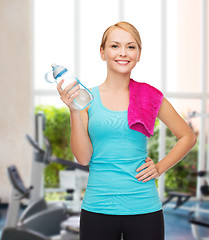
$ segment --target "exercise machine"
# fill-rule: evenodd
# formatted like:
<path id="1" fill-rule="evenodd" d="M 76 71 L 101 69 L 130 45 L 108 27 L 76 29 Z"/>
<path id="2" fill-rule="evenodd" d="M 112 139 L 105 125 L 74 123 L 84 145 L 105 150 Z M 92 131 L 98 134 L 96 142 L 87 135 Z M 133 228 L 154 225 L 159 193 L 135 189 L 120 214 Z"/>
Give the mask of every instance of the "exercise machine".
<path id="1" fill-rule="evenodd" d="M 74 212 L 68 209 L 66 205 L 60 202 L 51 204 L 47 204 L 43 197 L 42 198 L 28 206 L 24 211 L 18 221 L 18 216 L 20 208 L 21 199 L 30 199 L 31 192 L 35 189 L 33 186 L 26 188 L 16 167 L 11 165 L 8 169 L 8 174 L 10 182 L 12 186 L 12 193 L 7 216 L 5 227 L 3 231 L 1 240 L 72 240 L 77 240 L 79 231 L 80 211 Z M 89 167 L 80 165 L 80 164 L 51 156 L 52 152 L 51 146 L 49 141 L 45 139 L 46 150 L 41 149 L 35 141 L 28 135 L 25 135 L 27 139 L 34 148 L 35 159 L 46 164 L 50 162 L 57 162 L 73 169 L 79 169 L 88 173 Z"/>
<path id="2" fill-rule="evenodd" d="M 205 208 L 202 207 L 203 200 L 204 198 L 209 196 L 209 184 L 208 186 L 209 180 L 209 127 L 208 127 L 207 150 L 207 156 L 206 167 L 204 165 L 199 159 L 203 159 L 199 157 L 198 166 L 198 171 L 193 175 L 196 175 L 197 179 L 197 191 L 196 196 L 198 200 L 198 203 L 193 205 L 192 207 L 187 207 L 182 205 L 189 200 L 193 195 L 189 193 L 175 192 L 169 192 L 168 195 L 168 199 L 166 199 L 163 203 L 163 205 L 167 204 L 176 197 L 177 201 L 173 204 L 169 204 L 170 206 L 174 206 L 174 209 L 180 208 L 185 210 L 189 210 L 189 214 L 188 221 L 190 222 L 193 235 L 197 240 L 209 240 L 209 236 L 203 237 L 200 233 L 200 227 L 202 227 L 209 228 L 209 210 Z M 199 113 L 198 113 L 194 111 L 190 113 L 189 114 L 189 118 L 201 116 L 203 117 L 207 117 L 209 122 L 209 114 Z M 204 148 L 204 144 L 200 142 L 200 147 Z"/>
<path id="3" fill-rule="evenodd" d="M 41 149 L 36 141 L 34 141 L 29 135 L 25 135 L 28 141 L 33 148 L 34 150 L 34 154 L 33 161 L 38 163 L 37 164 L 47 165 L 54 162 L 66 166 L 69 170 L 64 172 L 69 174 L 68 175 L 68 179 L 67 183 L 62 183 L 62 180 L 61 183 L 61 190 L 64 191 L 71 192 L 72 196 L 70 200 L 66 201 L 67 203 L 68 209 L 73 212 L 80 212 L 80 208 L 82 203 L 82 190 L 85 189 L 87 184 L 88 178 L 89 167 L 87 166 L 83 166 L 75 162 L 73 162 L 63 159 L 55 157 L 57 156 L 52 156 L 52 150 L 51 145 L 48 139 L 44 137 L 45 146 L 45 150 Z M 37 200 L 32 202 L 31 206 L 35 206 L 39 208 L 41 207 L 43 200 L 44 202 L 43 197 L 39 198 L 35 196 Z M 31 183 L 34 188 L 42 188 L 43 184 L 38 184 L 31 182 L 33 183 Z M 37 177 L 39 177 L 40 173 L 39 175 L 38 173 L 36 178 L 35 176 L 33 178 L 35 183 Z M 24 214 L 27 218 L 28 213 L 25 212 Z M 36 172 L 31 173 L 35 175 Z"/>
<path id="4" fill-rule="evenodd" d="M 197 117 L 201 116 L 206 118 L 208 119 L 208 123 L 207 144 L 207 158 L 205 158 L 203 153 L 202 158 L 199 157 L 199 161 L 198 168 L 199 170 L 197 175 L 198 177 L 198 187 L 199 191 L 197 195 L 198 196 L 200 200 L 200 204 L 197 204 L 196 207 L 195 211 L 193 211 L 189 218 L 189 222 L 191 223 L 191 227 L 193 235 L 197 240 L 209 240 L 209 236 L 201 236 L 200 229 L 200 227 L 209 228 L 209 212 L 204 209 L 201 206 L 202 199 L 209 196 L 209 184 L 208 186 L 209 180 L 209 114 L 205 113 L 199 113 L 195 111 L 194 111 L 192 112 L 191 112 L 189 117 Z M 200 147 L 201 147 L 204 152 L 205 150 L 204 138 L 201 138 L 201 136 L 199 137 L 203 140 L 200 143 Z M 206 159 L 206 163 L 201 163 L 200 160 L 201 158 Z"/>
<path id="5" fill-rule="evenodd" d="M 200 214 L 204 212 L 205 211 L 199 211 L 203 209 L 201 209 L 201 204 L 197 204 L 195 210 L 191 212 L 191 213 L 188 220 L 190 222 L 193 235 L 197 240 L 209 240 L 209 236 L 205 237 L 202 237 L 200 233 L 200 227 L 204 227 L 209 228 L 209 215 L 206 215 Z M 209 172 L 204 171 L 200 171 L 198 174 L 198 176 L 204 179 L 204 185 L 202 185 L 200 189 L 203 196 L 208 197 L 209 195 L 209 186 L 207 181 L 208 173 Z"/>
<path id="6" fill-rule="evenodd" d="M 33 179 L 35 186 L 25 187 L 16 166 L 11 166 L 8 170 L 9 179 L 12 185 L 12 193 L 7 216 L 5 228 L 3 230 L 2 236 L 1 240 L 73 240 L 77 240 L 78 238 L 80 218 L 80 209 L 77 211 L 72 211 L 72 209 L 67 208 L 66 204 L 60 202 L 56 203 L 48 204 L 43 197 L 38 196 L 37 200 L 32 202 L 23 212 L 18 220 L 18 216 L 20 208 L 21 199 L 30 199 L 31 195 L 35 188 L 41 188 L 42 184 L 40 180 L 38 186 L 35 181 L 37 177 L 40 177 L 40 172 L 36 178 L 33 175 Z M 52 156 L 52 151 L 50 143 L 46 137 L 44 140 L 46 149 L 44 150 L 40 148 L 39 144 L 28 135 L 25 136 L 34 149 L 34 154 L 33 161 L 38 165 L 45 165 L 51 162 L 56 162 L 64 165 L 71 169 L 71 172 L 78 170 L 85 172 L 84 178 L 80 179 L 78 187 L 75 191 L 74 203 L 81 198 L 81 191 L 87 182 L 89 169 L 87 166 L 83 166 L 75 162 L 70 162 L 66 160 Z M 34 173 L 36 170 L 41 168 L 36 166 Z M 80 201 L 76 206 L 79 207 Z M 37 197 L 38 193 L 34 196 Z"/>
<path id="7" fill-rule="evenodd" d="M 43 134 L 45 127 L 45 115 L 40 111 L 35 117 L 35 141 L 28 135 L 26 135 L 27 140 L 33 148 L 33 158 L 31 170 L 31 180 L 30 184 L 34 187 L 33 191 L 31 192 L 31 196 L 29 200 L 30 205 L 37 203 L 43 198 L 44 192 L 54 191 L 58 191 L 67 192 L 68 194 L 67 204 L 69 209 L 73 212 L 79 211 L 82 203 L 82 190 L 86 188 L 87 183 L 88 179 L 88 172 L 89 170 L 87 166 L 83 166 L 75 162 L 66 161 L 66 160 L 52 156 L 52 152 L 51 145 L 47 138 Z M 55 162 L 63 165 L 67 167 L 68 171 L 59 171 L 60 183 L 59 189 L 44 189 L 43 178 L 43 174 L 45 166 L 53 162 Z"/>
<path id="8" fill-rule="evenodd" d="M 176 209 L 183 205 L 186 202 L 194 195 L 190 193 L 178 192 L 171 191 L 169 192 L 168 193 L 168 197 L 162 204 L 163 206 L 171 201 L 175 198 L 177 199 L 175 204 L 174 209 Z"/>
<path id="9" fill-rule="evenodd" d="M 67 220 L 70 224 L 69 218 L 71 217 L 67 209 L 63 205 L 62 203 L 57 204 L 55 209 L 54 205 L 52 209 L 49 207 L 44 210 L 35 213 L 23 221 L 19 220 L 18 222 L 18 216 L 20 208 L 20 203 L 22 199 L 28 199 L 32 190 L 32 187 L 26 188 L 16 167 L 11 165 L 8 169 L 8 174 L 10 182 L 12 185 L 12 193 L 7 216 L 5 228 L 3 230 L 1 240 L 68 240 L 78 240 L 78 231 L 76 231 L 72 228 L 70 231 L 70 226 L 62 230 L 60 224 Z"/>

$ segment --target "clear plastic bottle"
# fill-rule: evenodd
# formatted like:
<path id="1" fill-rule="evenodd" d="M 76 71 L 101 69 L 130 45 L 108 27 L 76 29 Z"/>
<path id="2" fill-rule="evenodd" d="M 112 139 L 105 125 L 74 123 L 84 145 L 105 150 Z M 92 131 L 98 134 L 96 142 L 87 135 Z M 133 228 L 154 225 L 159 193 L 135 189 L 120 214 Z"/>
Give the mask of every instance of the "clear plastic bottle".
<path id="1" fill-rule="evenodd" d="M 60 65 L 56 65 L 54 62 L 51 66 L 52 66 L 52 71 L 49 72 L 45 74 L 45 80 L 50 83 L 52 83 L 56 82 L 58 84 L 63 78 L 64 80 L 64 81 L 62 85 L 62 89 L 64 89 L 66 86 L 75 81 L 77 81 L 77 83 L 72 87 L 74 87 L 80 84 L 80 94 L 74 99 L 74 103 L 76 108 L 82 110 L 86 108 L 93 100 L 94 99 L 93 95 L 90 90 L 85 87 L 78 79 L 78 78 L 74 76 L 70 70 Z M 49 77 L 50 73 L 52 76 Z"/>

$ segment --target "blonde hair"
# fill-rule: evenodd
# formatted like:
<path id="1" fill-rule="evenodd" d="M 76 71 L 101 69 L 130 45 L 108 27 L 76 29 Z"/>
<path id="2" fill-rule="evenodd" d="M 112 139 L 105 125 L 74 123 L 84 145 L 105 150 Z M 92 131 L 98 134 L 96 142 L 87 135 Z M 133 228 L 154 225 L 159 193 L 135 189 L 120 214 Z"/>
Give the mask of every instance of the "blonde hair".
<path id="1" fill-rule="evenodd" d="M 110 32 L 115 29 L 118 28 L 122 29 L 128 32 L 133 36 L 136 41 L 137 44 L 139 48 L 140 53 L 141 52 L 142 46 L 140 35 L 137 29 L 131 24 L 127 22 L 123 21 L 119 22 L 113 25 L 106 29 L 106 30 L 103 35 L 100 47 L 101 48 L 104 50 L 105 48 L 105 44 L 107 40 L 107 38 Z"/>

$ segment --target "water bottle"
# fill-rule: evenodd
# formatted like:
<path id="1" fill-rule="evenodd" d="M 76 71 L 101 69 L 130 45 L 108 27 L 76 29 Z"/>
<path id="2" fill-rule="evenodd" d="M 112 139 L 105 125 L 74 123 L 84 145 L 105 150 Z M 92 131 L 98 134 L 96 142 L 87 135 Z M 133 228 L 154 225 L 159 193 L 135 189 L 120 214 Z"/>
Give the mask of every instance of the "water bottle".
<path id="1" fill-rule="evenodd" d="M 85 87 L 78 79 L 78 78 L 74 76 L 70 70 L 60 65 L 56 65 L 54 62 L 51 66 L 52 66 L 52 71 L 49 72 L 45 74 L 45 80 L 50 83 L 54 83 L 55 82 L 58 84 L 63 78 L 64 80 L 64 81 L 62 85 L 62 88 L 63 90 L 66 86 L 75 81 L 77 81 L 77 82 L 73 87 L 73 88 L 80 84 L 80 94 L 73 100 L 74 102 L 75 107 L 80 110 L 82 110 L 86 108 L 93 100 L 94 99 L 93 95 L 90 90 Z M 50 73 L 53 76 L 49 77 Z M 69 92 L 71 90 L 70 88 Z"/>

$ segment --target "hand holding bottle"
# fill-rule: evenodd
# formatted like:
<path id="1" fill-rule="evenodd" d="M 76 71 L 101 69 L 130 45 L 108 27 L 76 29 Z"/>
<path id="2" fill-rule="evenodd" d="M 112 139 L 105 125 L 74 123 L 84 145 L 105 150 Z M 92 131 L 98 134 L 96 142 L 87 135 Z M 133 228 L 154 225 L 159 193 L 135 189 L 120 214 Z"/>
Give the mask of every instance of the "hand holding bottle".
<path id="1" fill-rule="evenodd" d="M 57 89 L 60 95 L 60 99 L 68 106 L 71 111 L 77 111 L 79 110 L 75 105 L 73 100 L 79 95 L 80 91 L 79 92 L 80 86 L 81 85 L 77 85 L 77 81 L 75 81 L 65 87 L 63 91 L 62 86 L 63 82 L 64 84 L 64 79 L 60 81 L 57 86 Z"/>
<path id="2" fill-rule="evenodd" d="M 90 90 L 85 87 L 78 79 L 78 78 L 74 76 L 70 70 L 66 68 L 61 65 L 52 64 L 52 71 L 46 73 L 45 76 L 45 80 L 49 83 L 55 83 L 55 82 L 60 86 L 56 86 L 60 94 L 61 98 L 67 105 L 71 109 L 77 109 L 82 110 L 86 108 L 93 100 L 94 99 L 93 95 Z M 76 93 L 76 89 L 77 90 L 80 89 L 80 93 Z M 71 88 L 75 88 L 74 90 Z M 73 104 L 72 102 L 73 99 Z"/>

